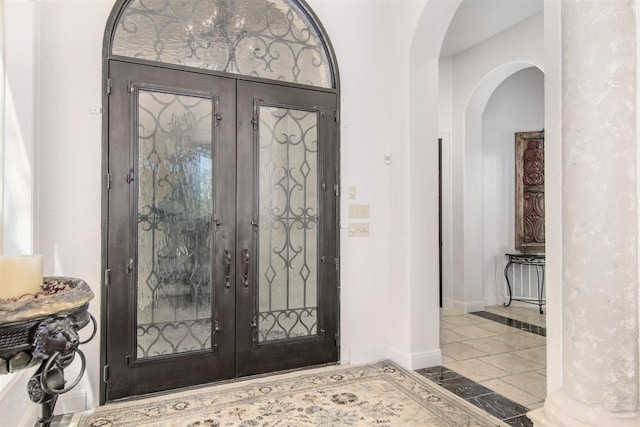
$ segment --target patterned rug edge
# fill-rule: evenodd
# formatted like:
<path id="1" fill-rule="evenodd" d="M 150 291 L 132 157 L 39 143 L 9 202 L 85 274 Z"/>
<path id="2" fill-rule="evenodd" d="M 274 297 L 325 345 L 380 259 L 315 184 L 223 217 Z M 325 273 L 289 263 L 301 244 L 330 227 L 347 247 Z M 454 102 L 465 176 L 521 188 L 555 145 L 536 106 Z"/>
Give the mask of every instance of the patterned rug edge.
<path id="1" fill-rule="evenodd" d="M 192 415 L 209 410 L 209 404 L 223 405 L 247 404 L 253 401 L 257 402 L 269 393 L 274 396 L 289 396 L 293 394 L 317 390 L 323 387 L 328 389 L 379 377 L 390 383 L 403 394 L 435 415 L 446 419 L 451 414 L 469 421 L 469 425 L 507 426 L 507 424 L 481 410 L 458 396 L 417 373 L 403 368 L 390 360 L 383 360 L 369 364 L 353 365 L 335 365 L 252 378 L 220 384 L 209 385 L 141 399 L 116 402 L 94 409 L 77 413 L 71 417 L 70 426 L 85 426 L 108 425 L 117 426 L 130 424 L 113 421 L 115 414 L 129 413 L 149 417 L 176 419 L 178 412 L 189 406 Z M 89 421 L 99 419 L 103 420 L 104 424 Z M 107 422 L 111 416 L 112 422 Z"/>

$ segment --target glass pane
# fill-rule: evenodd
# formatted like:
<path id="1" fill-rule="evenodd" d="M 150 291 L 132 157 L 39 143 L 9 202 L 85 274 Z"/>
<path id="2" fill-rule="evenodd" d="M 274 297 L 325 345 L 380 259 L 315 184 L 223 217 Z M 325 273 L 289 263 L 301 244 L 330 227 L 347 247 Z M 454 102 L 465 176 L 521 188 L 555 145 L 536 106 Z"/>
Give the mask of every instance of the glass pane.
<path id="1" fill-rule="evenodd" d="M 137 231 L 137 358 L 144 358 L 211 348 L 211 246 L 210 233 L 212 218 L 212 99 L 146 90 L 139 90 L 138 102 L 137 165 L 138 170 Z"/>
<path id="2" fill-rule="evenodd" d="M 260 118 L 259 137 L 259 219 L 258 302 L 259 308 L 258 325 L 260 342 L 313 335 L 317 334 L 318 254 L 318 127 L 317 112 L 262 106 L 259 111 Z"/>
<path id="3" fill-rule="evenodd" d="M 115 32 L 112 47 L 112 54 L 218 71 L 323 87 L 332 87 L 332 76 L 326 48 L 307 15 L 293 1 L 281 0 L 175 0 L 157 1 L 131 0 L 119 18 Z"/>

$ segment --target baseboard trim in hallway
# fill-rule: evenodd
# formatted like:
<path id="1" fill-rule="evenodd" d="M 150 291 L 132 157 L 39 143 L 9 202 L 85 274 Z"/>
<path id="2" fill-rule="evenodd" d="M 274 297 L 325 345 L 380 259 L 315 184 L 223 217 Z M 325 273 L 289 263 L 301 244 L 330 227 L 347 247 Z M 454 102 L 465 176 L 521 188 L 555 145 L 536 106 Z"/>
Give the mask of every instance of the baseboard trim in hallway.
<path id="1" fill-rule="evenodd" d="M 495 321 L 502 324 L 516 328 L 520 330 L 533 333 L 542 336 L 546 336 L 546 328 L 518 320 L 499 315 L 491 312 L 485 311 L 478 311 L 469 313 L 486 319 Z"/>

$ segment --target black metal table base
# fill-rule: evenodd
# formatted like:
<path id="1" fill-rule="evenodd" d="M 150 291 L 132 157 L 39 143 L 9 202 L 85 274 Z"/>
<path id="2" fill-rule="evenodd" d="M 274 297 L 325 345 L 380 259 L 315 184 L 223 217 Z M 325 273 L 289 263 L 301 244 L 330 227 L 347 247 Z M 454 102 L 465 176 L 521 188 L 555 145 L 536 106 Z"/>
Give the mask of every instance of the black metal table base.
<path id="1" fill-rule="evenodd" d="M 543 296 L 544 295 L 545 273 L 545 254 L 505 254 L 509 259 L 504 269 L 504 273 L 507 284 L 507 287 L 510 300 L 502 305 L 506 307 L 510 306 L 512 301 L 517 301 L 539 305 L 539 314 L 543 314 L 543 306 L 546 302 Z M 511 284 L 508 272 L 510 267 L 515 264 L 535 267 L 537 283 L 537 299 L 513 297 Z"/>
<path id="2" fill-rule="evenodd" d="M 31 401 L 41 405 L 41 416 L 35 424 L 39 427 L 50 427 L 54 409 L 58 396 L 69 391 L 78 384 L 84 373 L 86 366 L 86 358 L 78 346 L 91 340 L 97 332 L 97 326 L 95 318 L 88 312 L 88 304 L 75 310 L 57 314 L 41 319 L 0 327 L 0 357 L 8 360 L 17 354 L 23 354 L 25 358 L 40 364 L 37 370 L 27 383 L 27 391 Z M 79 374 L 72 382 L 65 381 L 64 370 L 76 359 L 80 360 L 81 366 Z M 93 322 L 93 332 L 87 340 L 81 342 L 77 332 L 89 323 Z"/>

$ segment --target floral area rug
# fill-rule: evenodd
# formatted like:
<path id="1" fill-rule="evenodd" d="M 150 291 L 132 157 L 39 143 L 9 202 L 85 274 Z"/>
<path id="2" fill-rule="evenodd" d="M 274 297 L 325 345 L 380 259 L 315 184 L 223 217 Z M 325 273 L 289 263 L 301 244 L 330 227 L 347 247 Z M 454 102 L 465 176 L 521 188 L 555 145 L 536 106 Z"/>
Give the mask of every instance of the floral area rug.
<path id="1" fill-rule="evenodd" d="M 128 426 L 226 427 L 276 426 L 281 427 L 332 426 L 432 426 L 436 427 L 491 426 L 502 426 L 506 425 L 418 374 L 408 371 L 388 360 L 369 365 L 323 368 L 307 371 L 301 371 L 175 393 L 149 399 L 111 404 L 92 410 L 74 414 L 70 425 L 85 427 Z"/>

